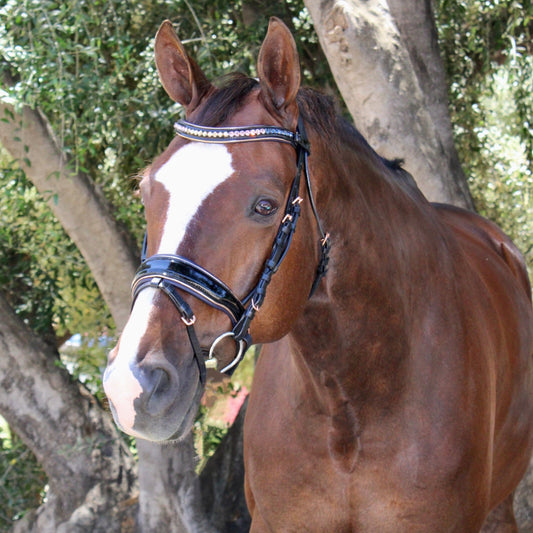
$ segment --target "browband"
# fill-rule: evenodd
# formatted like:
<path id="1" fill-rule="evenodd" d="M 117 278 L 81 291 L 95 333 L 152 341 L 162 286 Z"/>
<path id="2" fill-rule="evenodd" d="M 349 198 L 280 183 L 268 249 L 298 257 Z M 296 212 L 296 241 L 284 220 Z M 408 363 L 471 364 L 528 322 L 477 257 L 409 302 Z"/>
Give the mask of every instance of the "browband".
<path id="1" fill-rule="evenodd" d="M 245 127 L 224 127 L 222 128 L 202 126 L 190 123 L 184 120 L 179 120 L 174 125 L 174 129 L 179 136 L 192 140 L 210 143 L 221 143 L 225 144 L 230 143 L 260 141 L 272 141 L 285 142 L 296 146 L 298 141 L 296 134 L 288 130 L 275 127 L 260 125 Z"/>

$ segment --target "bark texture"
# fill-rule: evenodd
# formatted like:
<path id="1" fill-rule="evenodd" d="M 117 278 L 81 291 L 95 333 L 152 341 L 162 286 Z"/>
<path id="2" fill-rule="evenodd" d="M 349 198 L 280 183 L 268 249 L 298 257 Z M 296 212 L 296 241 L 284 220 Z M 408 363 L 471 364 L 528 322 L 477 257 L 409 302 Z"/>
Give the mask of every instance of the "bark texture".
<path id="1" fill-rule="evenodd" d="M 129 501 L 138 493 L 135 462 L 106 412 L 95 402 L 94 398 L 55 365 L 56 355 L 30 331 L 12 311 L 4 298 L 0 296 L 0 411 L 12 428 L 34 453 L 48 475 L 49 487 L 47 503 L 15 525 L 14 532 L 64 533 L 81 532 L 109 532 L 132 531 L 134 522 Z"/>
<path id="2" fill-rule="evenodd" d="M 206 516 L 200 494 L 199 480 L 195 470 L 195 455 L 191 433 L 185 440 L 176 444 L 160 445 L 141 440 L 137 441 L 139 457 L 139 482 L 141 487 L 139 517 L 139 531 L 146 533 L 161 531 L 172 533 L 213 533 L 217 531 L 209 522 Z"/>
<path id="3" fill-rule="evenodd" d="M 453 144 L 451 125 L 447 113 L 446 85 L 439 85 L 445 76 L 439 52 L 430 0 L 418 0 L 411 2 L 376 0 L 305 0 L 321 43 L 340 91 L 356 125 L 376 151 L 386 158 L 403 158 L 405 168 L 411 173 L 424 193 L 430 200 L 450 203 L 471 208 L 472 202 Z"/>

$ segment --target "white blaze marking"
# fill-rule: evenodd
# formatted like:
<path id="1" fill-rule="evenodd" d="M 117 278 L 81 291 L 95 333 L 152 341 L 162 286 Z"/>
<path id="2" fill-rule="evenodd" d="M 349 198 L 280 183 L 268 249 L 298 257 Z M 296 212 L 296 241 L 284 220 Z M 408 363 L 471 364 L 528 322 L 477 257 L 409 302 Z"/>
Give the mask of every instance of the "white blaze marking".
<path id="1" fill-rule="evenodd" d="M 233 174 L 232 158 L 226 146 L 217 144 L 208 144 L 197 142 L 193 142 L 186 145 L 172 155 L 170 159 L 155 173 L 155 180 L 162 184 L 169 193 L 169 205 L 160 244 L 157 253 L 175 254 L 186 233 L 187 226 L 198 210 L 202 203 L 215 189 L 219 185 Z"/>
<path id="2" fill-rule="evenodd" d="M 121 426 L 126 431 L 131 432 L 135 419 L 134 400 L 140 397 L 142 391 L 142 387 L 132 372 L 131 367 L 136 364 L 136 358 L 141 341 L 146 332 L 153 306 L 153 300 L 156 294 L 156 289 L 147 288 L 140 292 L 121 336 L 118 352 L 107 372 L 104 381 L 104 391 L 113 404 Z"/>
<path id="3" fill-rule="evenodd" d="M 182 241 L 189 223 L 196 213 L 204 200 L 223 182 L 233 174 L 232 158 L 226 146 L 194 142 L 186 145 L 176 152 L 171 157 L 155 174 L 155 180 L 162 184 L 169 194 L 169 205 L 159 248 L 156 253 L 174 254 Z M 146 332 L 151 319 L 156 289 L 147 288 L 140 292 L 121 336 L 118 353 L 106 373 L 104 384 L 105 392 L 113 404 L 121 426 L 125 431 L 132 433 L 135 420 L 134 401 L 142 394 L 142 388 L 131 369 L 136 364 L 141 342 Z"/>

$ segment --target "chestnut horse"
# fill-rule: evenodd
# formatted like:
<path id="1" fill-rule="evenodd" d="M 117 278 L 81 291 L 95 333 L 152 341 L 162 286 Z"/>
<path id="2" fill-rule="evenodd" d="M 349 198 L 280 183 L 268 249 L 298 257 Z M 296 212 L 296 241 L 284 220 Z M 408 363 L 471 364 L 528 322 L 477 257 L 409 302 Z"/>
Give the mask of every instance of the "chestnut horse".
<path id="1" fill-rule="evenodd" d="M 123 334 L 110 356 L 103 383 L 117 423 L 128 434 L 155 441 L 177 440 L 190 430 L 205 382 L 205 357 L 230 374 L 251 341 L 265 344 L 257 365 L 244 429 L 245 487 L 254 532 L 447 532 L 516 531 L 511 496 L 529 464 L 533 440 L 532 356 L 533 328 L 530 287 L 521 253 L 496 226 L 475 214 L 450 206 L 430 204 L 399 164 L 379 157 L 352 126 L 337 115 L 329 98 L 300 86 L 299 63 L 294 40 L 282 21 L 272 19 L 258 58 L 258 80 L 235 75 L 215 88 L 187 53 L 167 20 L 156 35 L 155 55 L 161 81 L 169 96 L 184 107 L 187 117 L 176 124 L 176 138 L 145 172 L 140 188 L 146 211 L 147 235 L 144 260 L 133 282 L 134 304 Z"/>

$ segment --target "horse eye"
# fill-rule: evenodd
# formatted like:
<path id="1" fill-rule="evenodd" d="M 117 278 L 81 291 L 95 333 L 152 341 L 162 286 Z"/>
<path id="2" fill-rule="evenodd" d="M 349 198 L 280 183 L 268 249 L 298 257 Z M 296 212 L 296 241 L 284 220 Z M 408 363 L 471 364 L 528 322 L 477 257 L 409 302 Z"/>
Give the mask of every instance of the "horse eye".
<path id="1" fill-rule="evenodd" d="M 254 212 L 262 216 L 267 216 L 271 215 L 277 211 L 277 207 L 270 201 L 264 199 L 257 202 L 254 208 Z"/>

